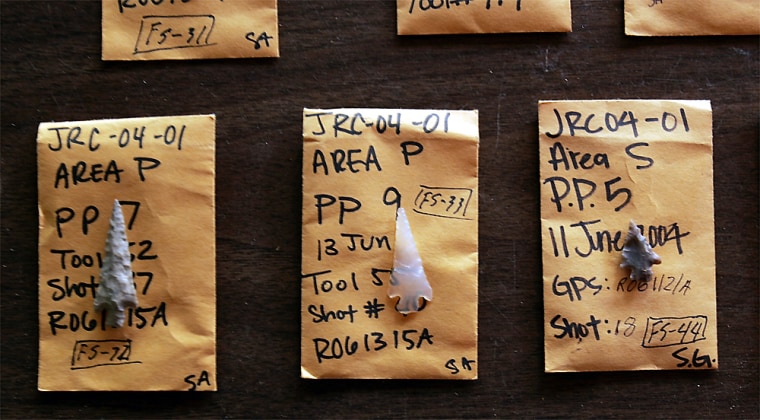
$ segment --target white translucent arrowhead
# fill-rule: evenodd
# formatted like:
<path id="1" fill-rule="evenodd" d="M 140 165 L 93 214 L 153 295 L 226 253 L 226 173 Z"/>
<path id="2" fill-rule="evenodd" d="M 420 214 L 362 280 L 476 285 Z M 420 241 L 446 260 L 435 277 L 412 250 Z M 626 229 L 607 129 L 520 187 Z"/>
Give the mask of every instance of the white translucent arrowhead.
<path id="1" fill-rule="evenodd" d="M 427 301 L 432 301 L 432 289 L 427 279 L 404 208 L 399 208 L 397 212 L 394 254 L 394 262 L 388 294 L 390 298 L 400 298 L 396 306 L 397 311 L 403 314 L 420 311 L 426 303 L 420 301 L 421 297 Z"/>
<path id="2" fill-rule="evenodd" d="M 136 307 L 138 303 L 134 283 L 132 278 L 131 259 L 123 214 L 119 202 L 115 199 L 107 236 L 103 263 L 100 274 L 99 284 L 94 301 L 95 311 L 106 311 L 106 325 L 113 327 L 121 327 L 124 322 L 126 307 Z"/>

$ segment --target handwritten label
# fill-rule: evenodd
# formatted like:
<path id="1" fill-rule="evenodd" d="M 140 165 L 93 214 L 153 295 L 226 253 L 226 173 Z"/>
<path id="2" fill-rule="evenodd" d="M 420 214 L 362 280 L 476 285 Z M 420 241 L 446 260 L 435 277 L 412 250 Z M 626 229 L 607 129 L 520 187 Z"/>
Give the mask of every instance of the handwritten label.
<path id="1" fill-rule="evenodd" d="M 441 217 L 461 219 L 467 219 L 467 211 L 473 192 L 471 189 L 463 188 L 454 188 L 432 187 L 421 185 L 414 201 L 414 211 L 423 214 Z"/>
<path id="2" fill-rule="evenodd" d="M 760 34 L 760 2 L 753 0 L 732 0 L 691 2 L 687 1 L 667 0 L 625 0 L 625 31 L 627 35 L 646 36 L 712 35 L 751 35 Z"/>
<path id="3" fill-rule="evenodd" d="M 399 35 L 475 33 L 540 32 L 572 32 L 570 0 L 401 0 L 397 0 L 397 31 Z"/>
<path id="4" fill-rule="evenodd" d="M 684 344 L 689 344 L 706 339 L 705 334 L 708 322 L 707 316 L 702 315 L 695 315 L 697 316 L 662 318 L 648 318 L 646 329 L 642 343 L 642 347 L 663 347 Z"/>
<path id="5" fill-rule="evenodd" d="M 131 360 L 132 346 L 131 340 L 126 340 L 80 340 L 75 343 L 71 363 L 71 370 L 82 369 L 87 369 L 100 366 L 106 366 L 136 363 L 142 362 Z"/>
<path id="6" fill-rule="evenodd" d="M 211 15 L 189 16 L 144 16 L 141 22 L 140 29 L 135 47 L 135 54 L 163 50 L 171 50 L 181 48 L 195 48 L 216 45 L 210 41 L 215 22 L 215 17 Z"/>
<path id="7" fill-rule="evenodd" d="M 102 55 L 104 60 L 136 60 L 279 57 L 279 48 L 276 0 L 216 0 L 210 1 L 188 0 L 103 0 L 103 48 Z"/>
<path id="8" fill-rule="evenodd" d="M 215 377 L 215 342 L 214 115 L 124 119 L 40 124 L 38 134 L 38 174 L 40 238 L 39 318 L 40 325 L 39 390 L 186 390 L 185 376 L 191 372 L 205 370 Z M 93 305 L 104 260 L 105 241 L 114 199 L 120 202 L 126 223 L 133 274 L 139 305 L 126 311 L 124 327 L 116 329 L 105 326 L 105 313 L 95 311 Z M 161 369 L 164 374 L 155 376 L 156 369 Z"/>
<path id="9" fill-rule="evenodd" d="M 304 126 L 302 268 L 302 377 L 314 379 L 329 378 L 420 378 L 477 379 L 477 168 L 478 132 L 476 111 L 455 111 L 372 109 L 306 109 L 303 114 Z M 395 301 L 388 296 L 395 240 L 395 215 L 399 205 L 405 208 L 434 296 L 422 311 L 405 316 L 395 310 Z"/>
<path id="10" fill-rule="evenodd" d="M 717 342 L 715 298 L 715 273 L 712 174 L 712 116 L 709 101 L 621 101 L 564 101 L 539 103 L 539 138 L 545 317 L 545 370 L 549 372 L 656 369 L 717 368 Z M 651 247 L 662 259 L 662 264 L 654 266 L 654 276 L 650 281 L 630 279 L 630 269 L 621 268 L 622 252 L 630 220 L 634 220 Z M 685 346 L 674 353 L 671 346 Z"/>

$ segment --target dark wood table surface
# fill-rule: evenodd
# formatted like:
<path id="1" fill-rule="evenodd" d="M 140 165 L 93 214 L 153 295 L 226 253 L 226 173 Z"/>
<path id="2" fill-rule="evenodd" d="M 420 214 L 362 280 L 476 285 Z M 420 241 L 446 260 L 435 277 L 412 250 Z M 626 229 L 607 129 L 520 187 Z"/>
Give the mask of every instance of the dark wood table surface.
<path id="1" fill-rule="evenodd" d="M 303 418 L 490 417 L 758 418 L 759 412 L 758 131 L 760 76 L 758 36 L 636 38 L 623 35 L 623 0 L 573 0 L 574 33 L 407 37 L 395 36 L 395 0 L 279 0 L 281 59 L 126 62 L 101 62 L 101 6 L 99 0 L 2 1 L 2 296 L 2 417 L 162 417 L 290 417 Z M 36 387 L 38 349 L 36 132 L 39 122 L 215 112 L 217 119 L 217 198 L 218 387 L 217 393 L 40 393 Z M 300 339 L 301 117 L 302 107 L 356 107 L 478 109 L 480 113 L 480 159 L 479 380 L 467 382 L 435 381 L 310 381 L 299 379 Z M 544 374 L 537 128 L 538 99 L 711 99 L 714 112 L 714 172 L 718 326 L 720 362 L 719 371 L 664 371 L 565 374 Z"/>

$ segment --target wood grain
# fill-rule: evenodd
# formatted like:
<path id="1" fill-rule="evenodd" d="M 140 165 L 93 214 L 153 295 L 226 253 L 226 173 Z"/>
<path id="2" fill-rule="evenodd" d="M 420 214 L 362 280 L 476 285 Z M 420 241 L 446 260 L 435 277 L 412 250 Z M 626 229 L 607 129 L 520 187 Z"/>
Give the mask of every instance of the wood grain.
<path id="1" fill-rule="evenodd" d="M 395 36 L 395 2 L 358 0 L 281 0 L 279 7 L 281 59 L 160 62 L 104 62 L 100 60 L 100 1 L 73 1 L 2 1 L 2 141 L 2 296 L 2 418 L 166 417 L 301 418 L 583 417 L 754 418 L 759 416 L 758 176 L 760 50 L 757 37 L 632 38 L 624 36 L 622 0 L 574 0 L 574 33 L 403 37 Z M 217 193 L 218 393 L 41 393 L 36 390 L 37 348 L 37 204 L 35 138 L 39 122 L 212 112 L 217 115 Z M 306 381 L 299 379 L 299 309 L 301 173 L 301 108 L 361 107 L 473 109 L 480 110 L 480 238 L 479 381 L 466 383 L 411 381 Z M 714 110 L 715 210 L 720 371 L 712 372 L 631 372 L 544 375 L 537 130 L 538 99 L 710 99 Z"/>

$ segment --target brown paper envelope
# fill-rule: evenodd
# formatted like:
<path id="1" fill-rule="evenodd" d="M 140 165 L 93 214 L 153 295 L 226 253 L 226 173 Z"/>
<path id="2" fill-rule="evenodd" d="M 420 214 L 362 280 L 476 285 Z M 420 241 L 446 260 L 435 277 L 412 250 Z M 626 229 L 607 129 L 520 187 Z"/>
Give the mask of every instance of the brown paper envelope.
<path id="1" fill-rule="evenodd" d="M 453 111 L 378 109 L 304 109 L 304 124 L 302 268 L 302 337 L 301 374 L 303 378 L 410 378 L 477 379 L 478 161 L 478 116 L 476 111 Z M 399 204 L 405 209 L 433 296 L 421 311 L 404 315 L 396 311 L 397 300 L 388 297 L 390 274 L 394 260 L 396 211 Z"/>
<path id="2" fill-rule="evenodd" d="M 227 0 L 223 1 L 143 0 L 102 0 L 102 60 L 163 60 L 232 58 L 279 57 L 279 46 L 277 0 Z"/>
<path id="3" fill-rule="evenodd" d="M 712 114 L 709 101 L 645 100 L 539 101 L 539 134 L 543 262 L 545 370 L 549 372 L 665 369 L 714 369 L 718 368 L 712 171 Z M 663 262 L 654 266 L 651 280 L 634 279 L 630 269 L 622 268 L 622 250 L 632 219 Z"/>
<path id="4" fill-rule="evenodd" d="M 541 1 L 527 0 L 397 0 L 397 34 L 402 35 L 460 34 L 527 32 L 572 32 L 572 25 L 570 0 L 545 0 Z"/>
<path id="5" fill-rule="evenodd" d="M 725 0 L 721 1 L 707 0 L 625 0 L 625 31 L 626 35 L 651 36 L 708 35 L 749 35 L 760 34 L 760 3 L 756 0 Z"/>
<path id="6" fill-rule="evenodd" d="M 40 343 L 38 388 L 43 391 L 116 390 L 216 390 L 215 329 L 215 210 L 214 201 L 215 115 L 198 115 L 50 123 L 40 124 L 37 138 L 39 209 L 39 334 Z M 94 297 L 99 284 L 108 227 L 114 200 L 119 200 L 124 214 L 139 307 L 127 311 L 124 327 L 114 328 L 105 326 L 103 312 L 94 311 Z"/>

